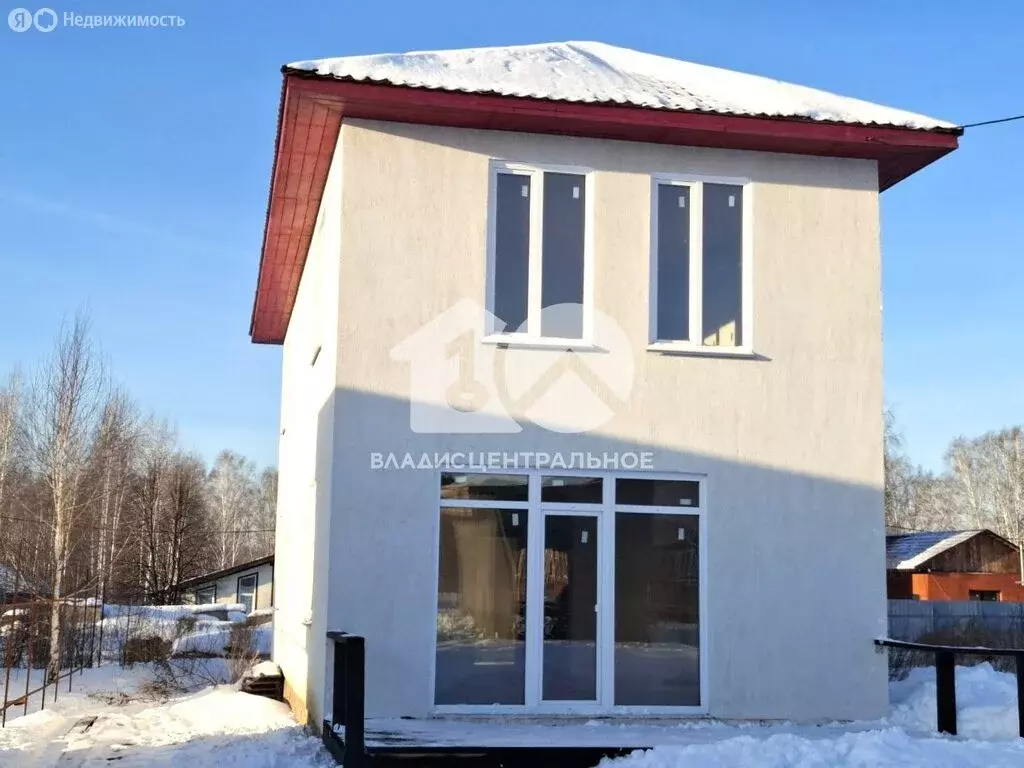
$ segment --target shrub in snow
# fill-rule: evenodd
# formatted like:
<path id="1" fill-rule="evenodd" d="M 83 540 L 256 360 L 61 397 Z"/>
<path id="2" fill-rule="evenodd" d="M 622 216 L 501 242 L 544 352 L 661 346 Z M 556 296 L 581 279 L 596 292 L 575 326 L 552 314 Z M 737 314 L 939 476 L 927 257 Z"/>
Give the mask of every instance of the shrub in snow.
<path id="1" fill-rule="evenodd" d="M 148 663 L 163 660 L 169 657 L 171 649 L 171 643 L 164 639 L 152 636 L 131 638 L 127 641 L 124 650 L 124 665 L 130 667 L 137 663 Z"/>

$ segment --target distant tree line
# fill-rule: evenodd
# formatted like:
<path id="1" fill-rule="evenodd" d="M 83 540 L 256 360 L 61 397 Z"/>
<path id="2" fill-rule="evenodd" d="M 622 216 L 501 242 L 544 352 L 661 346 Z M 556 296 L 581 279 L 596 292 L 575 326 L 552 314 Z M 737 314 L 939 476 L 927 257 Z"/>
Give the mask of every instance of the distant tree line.
<path id="1" fill-rule="evenodd" d="M 885 505 L 886 523 L 891 532 L 922 530 L 949 530 L 989 528 L 1022 547 L 1021 561 L 1024 566 L 1024 427 L 1014 426 L 973 437 L 959 437 L 953 440 L 946 452 L 944 471 L 937 473 L 913 465 L 904 451 L 904 443 L 891 412 L 887 412 L 885 420 Z"/>
<path id="2" fill-rule="evenodd" d="M 166 422 L 145 414 L 126 392 L 115 384 L 93 344 L 88 317 L 80 316 L 64 324 L 46 361 L 27 376 L 13 370 L 0 385 L 0 570 L 18 575 L 21 592 L 54 600 L 50 628 L 52 647 L 58 647 L 61 633 L 58 602 L 103 595 L 108 601 L 177 602 L 183 597 L 176 585 L 184 579 L 273 552 L 277 474 L 273 467 L 258 471 L 253 462 L 232 451 L 222 451 L 209 470 L 202 458 L 182 447 L 174 431 Z"/>

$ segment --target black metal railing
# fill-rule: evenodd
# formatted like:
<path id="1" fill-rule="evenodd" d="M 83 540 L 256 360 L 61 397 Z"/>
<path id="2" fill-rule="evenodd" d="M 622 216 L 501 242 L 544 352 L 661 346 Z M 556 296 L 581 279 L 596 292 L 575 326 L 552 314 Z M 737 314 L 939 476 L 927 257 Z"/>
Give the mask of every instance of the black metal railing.
<path id="1" fill-rule="evenodd" d="M 365 705 L 365 641 L 363 637 L 339 631 L 328 631 L 327 636 L 333 643 L 333 692 L 331 718 L 324 721 L 323 736 L 324 744 L 335 758 L 347 768 L 362 768 L 367 762 L 366 757 L 364 723 Z"/>
<path id="2" fill-rule="evenodd" d="M 887 639 L 875 639 L 875 645 L 880 646 L 935 653 L 937 711 L 937 730 L 942 733 L 957 734 L 955 663 L 955 655 L 970 655 L 986 657 L 1009 656 L 1015 657 L 1019 736 L 1024 737 L 1024 649 L 999 649 L 965 646 L 946 646 Z"/>

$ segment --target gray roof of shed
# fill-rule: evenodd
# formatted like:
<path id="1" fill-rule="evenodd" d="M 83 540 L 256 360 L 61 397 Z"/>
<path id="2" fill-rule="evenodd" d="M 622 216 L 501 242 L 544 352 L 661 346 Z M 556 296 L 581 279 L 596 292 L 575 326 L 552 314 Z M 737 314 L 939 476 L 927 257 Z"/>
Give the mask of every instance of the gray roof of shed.
<path id="1" fill-rule="evenodd" d="M 913 570 L 937 555 L 968 540 L 981 533 L 986 532 L 986 528 L 957 531 L 926 531 L 886 536 L 886 570 Z"/>

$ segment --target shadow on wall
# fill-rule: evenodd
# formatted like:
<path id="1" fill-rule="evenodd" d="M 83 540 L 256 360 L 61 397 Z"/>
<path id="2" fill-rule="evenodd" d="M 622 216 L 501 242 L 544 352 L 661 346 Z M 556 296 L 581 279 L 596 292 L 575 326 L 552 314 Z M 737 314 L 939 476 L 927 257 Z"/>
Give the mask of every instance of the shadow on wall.
<path id="1" fill-rule="evenodd" d="M 600 139 L 582 139 L 573 135 L 535 134 L 530 136 L 533 143 L 529 152 L 529 162 L 539 164 L 566 165 L 567 147 L 585 147 L 571 150 L 572 157 L 582 154 L 592 155 L 596 147 L 606 144 L 615 149 L 602 155 L 601 171 L 648 174 L 661 163 L 654 158 L 662 157 L 669 151 L 681 157 L 714 157 L 720 166 L 720 175 L 746 177 L 749 173 L 751 153 L 710 147 L 678 146 L 642 142 Z M 834 172 L 830 175 L 822 174 L 822 157 L 796 154 L 757 152 L 771 163 L 757 179 L 760 183 L 793 183 L 794 175 L 798 175 L 802 186 L 860 190 L 877 192 L 877 175 L 850 175 L 845 169 L 865 161 L 854 158 L 828 158 Z M 476 152 L 489 157 L 502 136 L 506 136 L 510 153 L 505 159 L 511 162 L 527 160 L 516 153 L 521 144 L 520 136 L 515 133 L 460 129 L 456 132 L 447 127 L 348 119 L 344 123 L 355 125 L 372 122 L 374 132 L 417 141 L 427 141 L 435 145 Z M 804 173 L 801 169 L 814 167 L 814 173 Z"/>
<path id="2" fill-rule="evenodd" d="M 331 701 L 331 660 L 325 633 L 329 629 L 364 635 L 367 641 L 367 716 L 426 716 L 431 708 L 436 631 L 440 469 L 374 468 L 393 453 L 400 465 L 407 454 L 417 464 L 443 454 L 542 452 L 569 457 L 571 453 L 649 456 L 651 471 L 688 473 L 705 476 L 707 606 L 709 707 L 711 716 L 802 720 L 859 719 L 883 716 L 887 702 L 885 657 L 877 654 L 871 641 L 886 632 L 884 533 L 881 488 L 624 439 L 608 433 L 628 422 L 629 413 L 618 414 L 606 431 L 567 435 L 528 425 L 516 434 L 419 434 L 411 431 L 408 399 L 337 388 L 319 412 L 318 451 L 334 451 L 329 477 L 318 476 L 318 503 L 329 505 L 333 515 L 316 518 L 314 562 L 314 622 L 308 629 L 308 698 L 312 720 L 327 715 L 315 703 Z M 810 415 L 803 423 L 774 425 L 787 433 L 787 444 L 821 445 L 822 435 L 844 434 L 832 424 L 816 423 Z M 831 445 L 825 455 L 842 455 L 848 447 Z M 686 440 L 686 418 L 680 415 L 680 439 Z M 743 434 L 734 436 L 738 445 L 746 444 Z"/>

